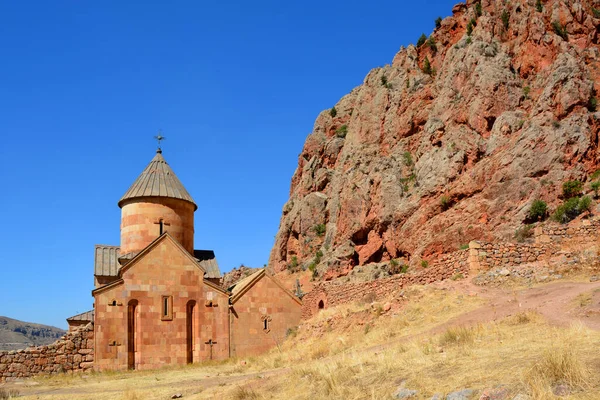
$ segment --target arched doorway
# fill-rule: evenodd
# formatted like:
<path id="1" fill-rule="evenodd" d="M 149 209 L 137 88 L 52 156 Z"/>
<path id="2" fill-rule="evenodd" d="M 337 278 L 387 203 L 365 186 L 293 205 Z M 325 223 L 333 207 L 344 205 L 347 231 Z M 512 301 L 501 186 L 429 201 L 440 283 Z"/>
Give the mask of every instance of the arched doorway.
<path id="1" fill-rule="evenodd" d="M 318 304 L 318 309 L 321 310 L 325 308 L 325 305 L 323 300 L 320 300 Z"/>
<path id="2" fill-rule="evenodd" d="M 194 362 L 194 357 L 195 333 L 195 325 L 196 301 L 192 300 L 187 302 L 186 309 L 186 345 L 187 363 L 190 364 Z"/>
<path id="3" fill-rule="evenodd" d="M 127 338 L 128 360 L 128 369 L 134 370 L 136 366 L 136 355 L 137 347 L 136 343 L 137 341 L 137 337 L 136 333 L 138 321 L 138 300 L 130 300 L 128 304 L 128 316 L 127 320 L 128 322 L 127 331 L 128 333 Z"/>

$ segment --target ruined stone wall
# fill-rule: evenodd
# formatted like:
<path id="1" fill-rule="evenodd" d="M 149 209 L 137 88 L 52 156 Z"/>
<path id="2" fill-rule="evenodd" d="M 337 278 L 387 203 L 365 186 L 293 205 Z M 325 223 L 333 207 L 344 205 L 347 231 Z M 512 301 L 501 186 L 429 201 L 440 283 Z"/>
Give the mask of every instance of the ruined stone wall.
<path id="1" fill-rule="evenodd" d="M 534 234 L 534 243 L 496 243 L 470 242 L 470 257 L 472 270 L 484 271 L 494 268 L 510 268 L 522 265 L 534 263 L 545 266 L 558 263 L 562 264 L 582 261 L 588 253 L 596 256 L 599 237 L 600 220 L 583 220 L 578 226 L 558 225 L 551 225 L 536 227 Z"/>
<path id="2" fill-rule="evenodd" d="M 42 374 L 51 374 L 81 372 L 91 369 L 94 364 L 94 331 L 92 323 L 68 333 L 59 340 L 52 344 L 13 351 L 0 351 L 0 381 L 26 377 Z"/>
<path id="3" fill-rule="evenodd" d="M 426 284 L 454 277 L 467 276 L 469 272 L 469 250 L 460 250 L 455 252 L 445 255 L 434 261 L 427 267 L 415 273 L 398 274 L 391 277 L 366 282 L 348 283 L 339 283 L 335 281 L 318 283 L 314 289 L 303 297 L 302 319 L 309 318 L 321 309 L 351 302 L 380 299 L 387 297 L 407 286 L 417 284 Z M 319 307 L 320 302 L 323 307 Z"/>
<path id="4" fill-rule="evenodd" d="M 309 318 L 320 309 L 366 299 L 373 300 L 385 298 L 406 286 L 416 284 L 424 284 L 451 278 L 460 274 L 464 276 L 495 270 L 502 274 L 526 277 L 532 277 L 535 269 L 558 274 L 560 270 L 570 269 L 575 263 L 597 262 L 598 250 L 598 243 L 600 239 L 600 219 L 591 219 L 576 222 L 570 225 L 550 224 L 536 227 L 530 243 L 499 242 L 495 243 L 475 241 L 470 242 L 468 250 L 461 250 L 446 254 L 430 263 L 430 267 L 414 273 L 400 274 L 392 277 L 365 282 L 353 283 L 324 282 L 316 285 L 303 299 L 303 319 Z"/>

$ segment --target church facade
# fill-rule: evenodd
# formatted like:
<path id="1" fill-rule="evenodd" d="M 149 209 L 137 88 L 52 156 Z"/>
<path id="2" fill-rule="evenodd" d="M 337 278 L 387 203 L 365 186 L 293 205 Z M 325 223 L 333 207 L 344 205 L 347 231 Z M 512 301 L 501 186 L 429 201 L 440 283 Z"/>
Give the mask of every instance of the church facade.
<path id="1" fill-rule="evenodd" d="M 122 211 L 120 246 L 97 245 L 95 249 L 94 284 L 94 310 L 68 319 L 69 326 L 78 326 L 90 320 L 94 325 L 94 361 L 96 370 L 146 369 L 259 354 L 283 341 L 288 330 L 301 322 L 301 301 L 265 270 L 260 270 L 227 288 L 221 286 L 222 277 L 214 252 L 194 249 L 194 215 L 197 205 L 167 163 L 159 149 L 154 157 L 118 203 Z"/>

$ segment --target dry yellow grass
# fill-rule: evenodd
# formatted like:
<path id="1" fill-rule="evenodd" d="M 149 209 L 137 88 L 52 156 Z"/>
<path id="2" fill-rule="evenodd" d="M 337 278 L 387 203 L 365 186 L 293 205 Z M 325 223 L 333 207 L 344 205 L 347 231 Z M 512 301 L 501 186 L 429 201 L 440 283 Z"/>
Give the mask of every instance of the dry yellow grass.
<path id="1" fill-rule="evenodd" d="M 448 323 L 452 318 L 480 306 L 482 300 L 455 292 L 422 288 L 407 290 L 408 304 L 395 315 L 377 316 L 376 312 L 369 312 L 370 306 L 357 304 L 327 310 L 308 323 L 319 331 L 300 329 L 297 334 L 266 355 L 248 359 L 244 366 L 236 360 L 151 371 L 93 374 L 87 377 L 73 376 L 38 378 L 33 381 L 36 385 L 22 388 L 23 399 L 164 399 L 181 392 L 185 399 L 217 398 L 222 399 L 388 399 L 403 381 L 407 388 L 418 390 L 421 398 L 465 388 L 480 390 L 502 384 L 513 393 L 529 394 L 534 399 L 552 399 L 552 387 L 563 382 L 571 388 L 570 399 L 600 399 L 600 356 L 596 351 L 600 343 L 600 333 L 577 325 L 567 328 L 559 328 L 548 325 L 541 316 L 533 312 L 522 312 L 497 322 L 481 323 L 474 326 L 454 326 Z M 354 322 L 357 316 L 369 316 L 368 329 Z M 342 321 L 346 319 L 352 322 L 348 325 L 331 325 L 331 320 Z"/>

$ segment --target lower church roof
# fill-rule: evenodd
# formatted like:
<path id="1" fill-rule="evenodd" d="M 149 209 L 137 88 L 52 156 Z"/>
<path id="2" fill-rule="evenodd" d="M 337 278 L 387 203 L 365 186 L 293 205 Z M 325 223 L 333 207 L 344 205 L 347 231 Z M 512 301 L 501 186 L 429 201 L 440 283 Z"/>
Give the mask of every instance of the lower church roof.
<path id="1" fill-rule="evenodd" d="M 96 245 L 95 248 L 94 275 L 98 276 L 113 277 L 118 276 L 121 265 L 119 261 L 120 258 L 130 260 L 134 254 L 130 253 L 120 256 L 120 246 Z M 197 259 L 201 267 L 206 271 L 205 278 L 221 278 L 222 276 L 214 251 L 210 250 L 194 250 L 193 256 Z"/>

